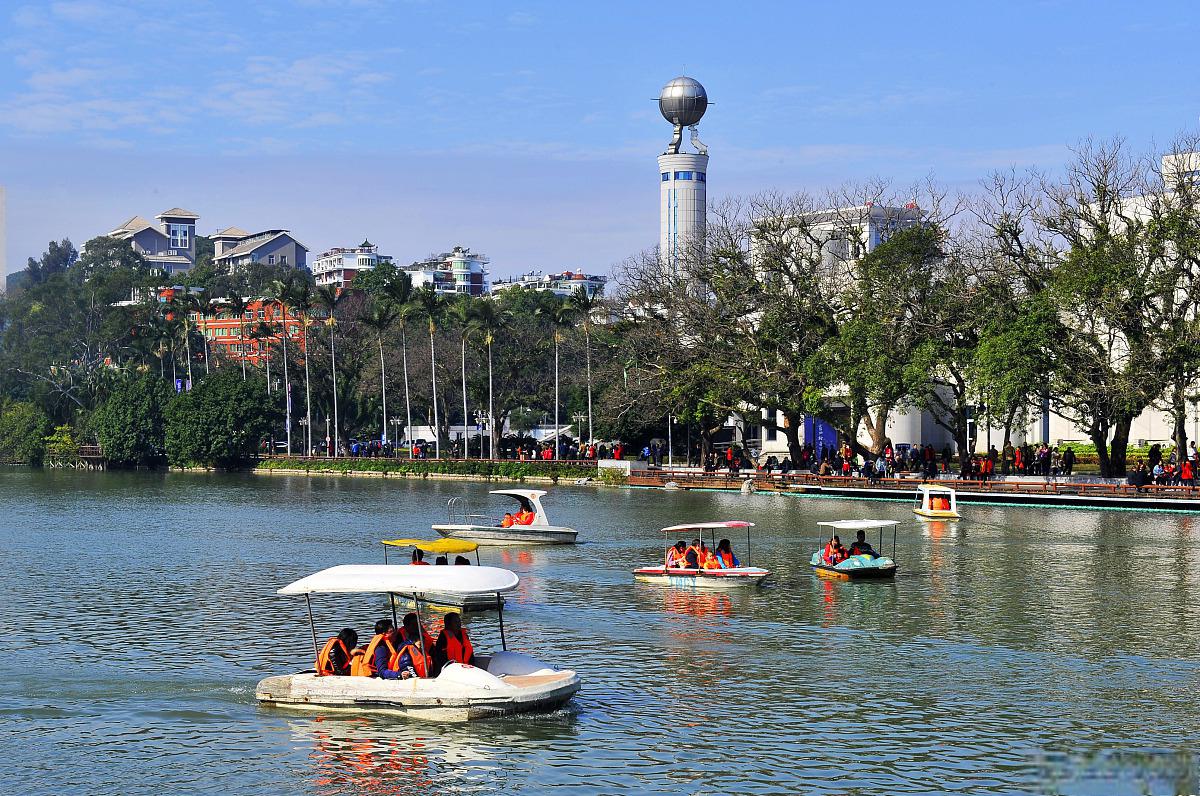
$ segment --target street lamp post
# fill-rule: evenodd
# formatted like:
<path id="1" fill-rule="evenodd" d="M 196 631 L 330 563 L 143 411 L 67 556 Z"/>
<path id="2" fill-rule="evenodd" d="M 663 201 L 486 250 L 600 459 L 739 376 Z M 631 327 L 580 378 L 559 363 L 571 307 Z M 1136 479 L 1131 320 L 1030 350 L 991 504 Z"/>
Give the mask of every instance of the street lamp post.
<path id="1" fill-rule="evenodd" d="M 306 417 L 301 417 L 296 421 L 303 430 L 302 437 L 306 440 L 309 438 L 307 434 L 308 421 Z M 304 454 L 305 458 L 312 455 L 311 448 L 306 447 Z"/>
<path id="2" fill-rule="evenodd" d="M 668 414 L 667 422 L 668 428 L 668 470 L 673 469 L 672 436 L 672 427 L 675 419 L 672 414 Z"/>
<path id="3" fill-rule="evenodd" d="M 393 435 L 393 451 L 398 450 L 399 443 L 404 440 L 400 432 L 400 427 L 405 424 L 405 418 L 397 416 L 394 417 L 390 418 L 390 422 L 394 428 Z"/>
<path id="4" fill-rule="evenodd" d="M 576 431 L 580 433 L 580 427 L 583 421 L 587 419 L 587 414 L 574 414 L 572 418 L 576 426 Z M 576 436 L 582 443 L 582 434 L 577 432 Z"/>

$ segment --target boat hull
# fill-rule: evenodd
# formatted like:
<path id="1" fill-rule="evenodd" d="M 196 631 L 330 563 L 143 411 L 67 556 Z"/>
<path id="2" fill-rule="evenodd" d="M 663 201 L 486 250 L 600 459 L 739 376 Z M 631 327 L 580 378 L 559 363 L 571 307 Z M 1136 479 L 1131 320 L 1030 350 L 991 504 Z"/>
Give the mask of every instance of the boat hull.
<path id="1" fill-rule="evenodd" d="M 918 508 L 913 508 L 914 514 L 921 519 L 928 520 L 960 519 L 961 517 L 959 513 L 955 511 L 939 510 L 930 510 Z"/>
<path id="2" fill-rule="evenodd" d="M 471 595 L 467 596 L 447 593 L 427 592 L 422 597 L 421 604 L 423 609 L 426 607 L 459 611 L 463 613 L 469 613 L 498 609 L 497 597 L 493 595 Z M 400 595 L 398 601 L 407 605 L 412 605 L 414 601 L 410 598 L 406 598 Z M 503 605 L 504 599 L 502 595 L 498 600 Z"/>
<path id="3" fill-rule="evenodd" d="M 839 569 L 823 565 L 812 565 L 815 574 L 825 579 L 850 581 L 861 580 L 881 580 L 894 578 L 898 567 L 894 564 L 877 567 L 862 567 L 851 569 Z"/>
<path id="4" fill-rule="evenodd" d="M 464 722 L 513 714 L 549 711 L 564 705 L 580 689 L 580 678 L 574 671 L 564 670 L 491 678 L 502 685 L 473 686 L 443 681 L 443 677 L 432 679 L 385 680 L 365 677 L 319 677 L 311 672 L 265 678 L 256 685 L 256 698 L 264 705 L 295 710 L 399 715 L 424 720 L 448 722 Z"/>
<path id="5" fill-rule="evenodd" d="M 492 526 L 457 524 L 432 525 L 434 530 L 444 537 L 471 541 L 483 546 L 575 544 L 578 531 L 569 528 L 554 526 L 515 526 L 507 528 Z"/>
<path id="6" fill-rule="evenodd" d="M 768 570 L 750 567 L 715 570 L 669 569 L 660 566 L 642 568 L 632 571 L 636 581 L 685 589 L 735 589 L 754 588 L 760 586 L 770 574 Z"/>

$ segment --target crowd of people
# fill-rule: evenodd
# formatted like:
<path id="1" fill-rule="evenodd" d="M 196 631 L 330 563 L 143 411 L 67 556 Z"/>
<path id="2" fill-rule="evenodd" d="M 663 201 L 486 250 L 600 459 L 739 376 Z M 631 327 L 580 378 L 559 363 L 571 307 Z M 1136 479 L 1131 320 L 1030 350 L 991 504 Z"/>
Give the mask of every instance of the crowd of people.
<path id="1" fill-rule="evenodd" d="M 732 551 L 730 539 L 721 539 L 718 543 L 715 552 L 707 547 L 701 539 L 693 539 L 690 545 L 683 540 L 679 540 L 667 550 L 664 567 L 668 569 L 693 569 L 708 570 L 727 569 L 740 567 L 740 563 Z"/>
<path id="2" fill-rule="evenodd" d="M 325 642 L 316 659 L 315 669 L 318 676 L 352 676 L 375 677 L 390 680 L 403 680 L 413 678 L 437 677 L 446 665 L 453 662 L 469 665 L 475 665 L 475 656 L 469 635 L 458 613 L 448 613 L 436 641 L 422 628 L 417 613 L 411 612 L 405 615 L 400 628 L 395 628 L 391 619 L 382 619 L 375 623 L 373 636 L 365 646 L 357 646 L 359 638 L 355 629 L 345 628 Z"/>

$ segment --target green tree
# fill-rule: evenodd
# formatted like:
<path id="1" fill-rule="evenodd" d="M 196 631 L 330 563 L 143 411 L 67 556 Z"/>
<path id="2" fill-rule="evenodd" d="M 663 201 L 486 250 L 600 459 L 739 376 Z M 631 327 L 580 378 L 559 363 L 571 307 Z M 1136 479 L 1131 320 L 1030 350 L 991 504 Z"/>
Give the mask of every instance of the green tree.
<path id="1" fill-rule="evenodd" d="M 171 399 L 171 393 L 160 379 L 144 373 L 134 377 L 126 377 L 113 391 L 92 417 L 91 427 L 107 461 L 117 466 L 152 466 L 161 462 L 165 444 L 165 411 Z"/>
<path id="2" fill-rule="evenodd" d="M 45 437 L 50 428 L 50 420 L 41 409 L 29 402 L 9 402 L 0 405 L 0 461 L 41 466 L 45 452 Z"/>
<path id="3" fill-rule="evenodd" d="M 316 289 L 314 297 L 316 305 L 324 310 L 328 316 L 326 322 L 329 331 L 332 385 L 333 415 L 333 437 L 328 455 L 334 456 L 340 446 L 341 434 L 338 399 L 337 366 L 335 341 L 337 320 L 336 311 L 345 294 L 337 287 L 333 285 L 324 285 Z"/>
<path id="4" fill-rule="evenodd" d="M 261 443 L 281 419 L 280 412 L 267 395 L 259 378 L 243 381 L 232 369 L 221 369 L 206 378 L 191 391 L 179 395 L 166 406 L 165 446 L 169 462 L 174 465 L 193 465 L 227 467 L 244 466 L 256 458 Z"/>
<path id="5" fill-rule="evenodd" d="M 57 425 L 44 439 L 45 447 L 45 457 L 48 461 L 62 465 L 72 464 L 78 460 L 80 447 L 73 428 L 68 424 Z"/>

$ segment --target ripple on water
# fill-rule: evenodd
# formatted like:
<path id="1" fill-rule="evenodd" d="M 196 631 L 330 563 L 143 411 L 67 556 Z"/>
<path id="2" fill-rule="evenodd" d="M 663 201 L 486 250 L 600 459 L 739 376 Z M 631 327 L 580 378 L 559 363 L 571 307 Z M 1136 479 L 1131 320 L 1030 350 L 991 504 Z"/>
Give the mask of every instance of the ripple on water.
<path id="1" fill-rule="evenodd" d="M 557 519 L 581 529 L 588 544 L 576 547 L 482 552 L 486 562 L 514 568 L 523 582 L 504 614 L 510 644 L 582 672 L 584 689 L 567 708 L 548 714 L 451 727 L 385 718 L 309 715 L 259 708 L 252 687 L 259 677 L 308 665 L 312 652 L 303 603 L 276 596 L 278 586 L 326 565 L 380 561 L 378 540 L 398 526 L 387 517 L 442 517 L 447 499 L 465 493 L 484 500 L 486 485 L 278 477 L 37 473 L 0 471 L 0 538 L 6 552 L 0 625 L 10 643 L 5 672 L 16 687 L 0 700 L 0 777 L 15 792 L 256 794 L 557 793 L 1196 793 L 1197 666 L 1193 629 L 1200 625 L 1200 549 L 1188 517 L 972 507 L 960 524 L 914 523 L 904 504 L 634 490 L 556 489 L 546 503 Z M 774 581 L 758 593 L 692 594 L 632 583 L 630 568 L 660 558 L 658 527 L 685 520 L 736 516 L 757 522 L 751 561 L 774 569 Z M 840 584 L 813 579 L 806 565 L 816 521 L 849 516 L 898 517 L 901 574 L 894 583 Z M 389 609 L 373 596 L 313 600 L 322 634 L 350 623 L 362 633 Z M 468 619 L 479 649 L 499 643 L 494 619 Z"/>

